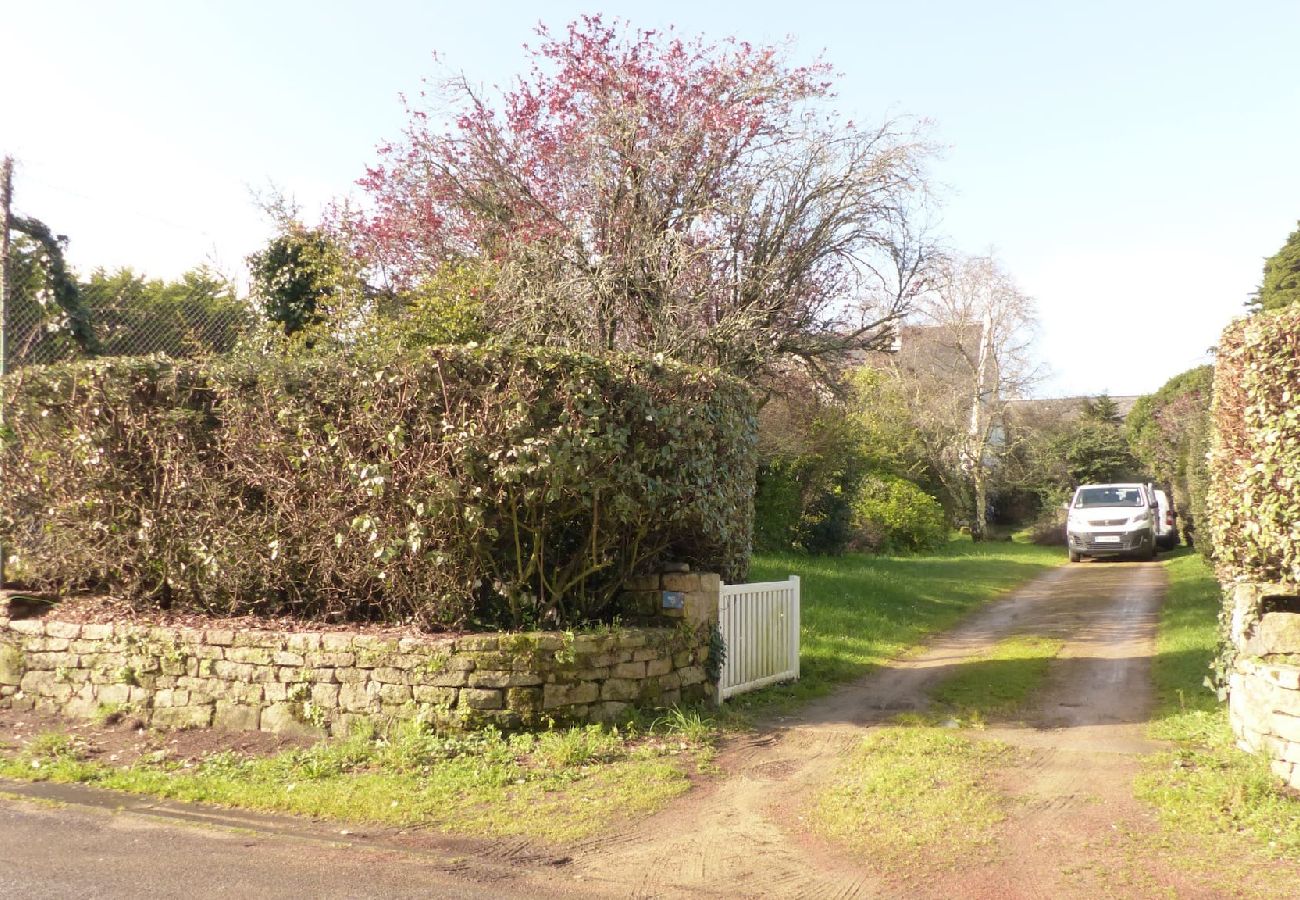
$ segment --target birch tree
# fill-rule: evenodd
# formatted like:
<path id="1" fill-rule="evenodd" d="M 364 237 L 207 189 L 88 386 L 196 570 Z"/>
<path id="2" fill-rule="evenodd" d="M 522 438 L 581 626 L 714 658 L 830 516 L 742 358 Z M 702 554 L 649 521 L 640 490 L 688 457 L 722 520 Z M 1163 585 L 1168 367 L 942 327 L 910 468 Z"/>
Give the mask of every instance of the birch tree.
<path id="1" fill-rule="evenodd" d="M 977 540 L 985 538 L 989 488 L 1001 460 L 1010 450 L 1004 425 L 1008 402 L 1023 396 L 1041 376 L 1031 354 L 1036 322 L 1034 302 L 1017 287 L 1001 263 L 992 256 L 950 257 L 936 267 L 930 289 L 918 302 L 913 327 L 904 328 L 894 367 L 906 392 L 919 438 L 935 475 L 941 480 L 959 516 L 969 521 L 972 536 Z"/>

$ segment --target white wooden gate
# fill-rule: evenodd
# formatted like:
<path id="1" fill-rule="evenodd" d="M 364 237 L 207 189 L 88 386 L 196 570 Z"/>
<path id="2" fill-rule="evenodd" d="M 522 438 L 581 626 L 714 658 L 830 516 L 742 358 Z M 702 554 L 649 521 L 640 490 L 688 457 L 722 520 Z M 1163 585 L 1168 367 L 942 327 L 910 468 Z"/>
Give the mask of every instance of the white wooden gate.
<path id="1" fill-rule="evenodd" d="M 800 579 L 792 575 L 788 581 L 726 585 L 722 585 L 719 602 L 719 623 L 725 647 L 725 658 L 719 683 L 719 700 L 779 682 L 799 679 L 800 613 Z"/>

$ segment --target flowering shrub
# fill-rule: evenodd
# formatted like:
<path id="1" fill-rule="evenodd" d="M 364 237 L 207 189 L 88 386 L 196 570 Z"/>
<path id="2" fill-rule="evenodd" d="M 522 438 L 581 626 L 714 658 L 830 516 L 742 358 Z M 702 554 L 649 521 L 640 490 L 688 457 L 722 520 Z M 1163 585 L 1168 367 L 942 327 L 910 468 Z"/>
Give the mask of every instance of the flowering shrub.
<path id="1" fill-rule="evenodd" d="M 153 358 L 100 360 L 22 371 L 10 381 L 0 489 L 6 498 L 0 528 L 18 573 L 33 588 L 57 591 L 103 589 L 135 601 L 226 615 L 250 612 L 334 619 L 414 621 L 426 627 L 556 625 L 615 615 L 614 598 L 625 576 L 666 556 L 739 578 L 747 566 L 752 520 L 755 424 L 749 391 L 734 381 L 686 367 L 633 357 L 596 358 L 557 350 L 439 347 L 414 353 L 316 354 L 301 358 L 249 358 L 189 364 Z"/>
<path id="2" fill-rule="evenodd" d="M 732 39 L 716 42 L 590 15 L 555 33 L 539 25 L 537 44 L 525 50 L 529 68 L 504 91 L 481 92 L 465 77 L 439 78 L 410 106 L 404 136 L 380 145 L 376 162 L 358 183 L 367 201 L 334 208 L 331 228 L 389 288 L 419 293 L 431 272 L 465 257 L 492 260 L 493 300 L 473 312 L 492 334 L 509 334 L 529 343 L 604 350 L 634 348 L 710 365 L 747 379 L 759 373 L 782 377 L 788 363 L 888 345 L 891 323 L 923 289 L 931 248 L 911 221 L 924 207 L 930 149 L 924 131 L 900 120 L 867 126 L 833 112 L 835 73 L 823 62 L 793 65 L 786 48 L 757 46 Z"/>

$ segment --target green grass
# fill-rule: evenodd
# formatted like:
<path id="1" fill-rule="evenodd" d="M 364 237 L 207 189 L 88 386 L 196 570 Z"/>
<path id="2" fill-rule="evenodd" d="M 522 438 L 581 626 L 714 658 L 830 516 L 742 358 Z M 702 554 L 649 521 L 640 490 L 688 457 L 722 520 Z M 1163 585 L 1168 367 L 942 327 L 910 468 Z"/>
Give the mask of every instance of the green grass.
<path id="1" fill-rule="evenodd" d="M 1217 618 L 1221 602 L 1220 589 L 1208 566 L 1200 556 L 1183 547 L 1177 555 L 1166 558 L 1164 565 L 1168 582 L 1165 604 L 1162 608 L 1152 673 L 1157 699 L 1151 732 L 1154 738 L 1175 741 L 1204 740 L 1221 731 L 1220 725 L 1225 722 L 1223 706 L 1206 682 L 1217 649 L 1218 633 Z"/>
<path id="2" fill-rule="evenodd" d="M 1066 561 L 1062 549 L 1007 542 L 974 543 L 966 538 L 953 541 L 928 555 L 879 557 L 851 553 L 838 557 L 812 557 L 789 554 L 760 554 L 755 557 L 750 580 L 782 580 L 792 573 L 801 576 L 802 585 L 801 681 L 736 698 L 727 704 L 741 710 L 780 706 L 826 694 L 836 685 L 863 676 L 882 663 L 905 653 L 928 635 L 950 627 L 971 610 Z"/>
<path id="3" fill-rule="evenodd" d="M 259 759 L 224 751 L 197 761 L 177 761 L 159 754 L 123 768 L 87 761 L 82 745 L 64 734 L 40 735 L 17 755 L 0 762 L 0 777 L 84 783 L 104 788 L 187 801 L 400 827 L 429 827 L 456 834 L 491 836 L 524 836 L 555 841 L 582 839 L 630 816 L 652 812 L 690 787 L 689 773 L 710 755 L 709 748 L 674 732 L 636 736 L 595 726 L 510 736 L 491 731 L 462 736 L 440 736 L 411 724 L 383 736 L 361 734 Z"/>
<path id="4" fill-rule="evenodd" d="M 998 742 L 971 739 L 954 730 L 929 727 L 903 726 L 880 729 L 868 735 L 813 800 L 808 811 L 815 830 L 857 852 L 874 867 L 887 871 L 906 868 L 924 856 L 927 866 L 941 859 L 954 866 L 987 856 L 996 850 L 997 825 L 1005 819 L 1011 801 L 990 784 L 992 772 L 1011 763 L 1014 750 Z"/>
<path id="5" fill-rule="evenodd" d="M 1296 858 L 1300 853 L 1300 797 L 1282 788 L 1263 759 L 1236 750 L 1224 707 L 1204 682 L 1217 647 L 1217 616 L 1220 605 L 1219 587 L 1201 557 L 1185 550 L 1164 562 L 1170 585 L 1161 617 L 1153 673 L 1158 703 L 1150 731 L 1153 737 L 1175 743 L 1175 750 L 1154 756 L 1136 785 L 1139 797 L 1155 805 L 1168 831 L 1231 837 L 1271 856 Z"/>
<path id="6" fill-rule="evenodd" d="M 999 641 L 987 653 L 960 664 L 952 675 L 941 681 L 931 693 L 934 713 L 954 717 L 963 724 L 981 725 L 991 719 L 1007 717 L 1019 710 L 1032 693 L 1040 686 L 1052 661 L 1064 645 L 1062 640 L 1034 635 L 1017 635 Z"/>

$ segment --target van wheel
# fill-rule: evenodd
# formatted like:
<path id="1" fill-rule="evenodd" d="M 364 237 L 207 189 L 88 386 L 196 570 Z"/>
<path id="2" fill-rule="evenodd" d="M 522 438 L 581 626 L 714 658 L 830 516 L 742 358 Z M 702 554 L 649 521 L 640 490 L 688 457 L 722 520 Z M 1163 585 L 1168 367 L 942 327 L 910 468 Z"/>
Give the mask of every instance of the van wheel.
<path id="1" fill-rule="evenodd" d="M 1068 554 L 1070 562 L 1075 563 L 1080 562 L 1081 558 L 1081 554 L 1075 551 L 1070 550 Z"/>

